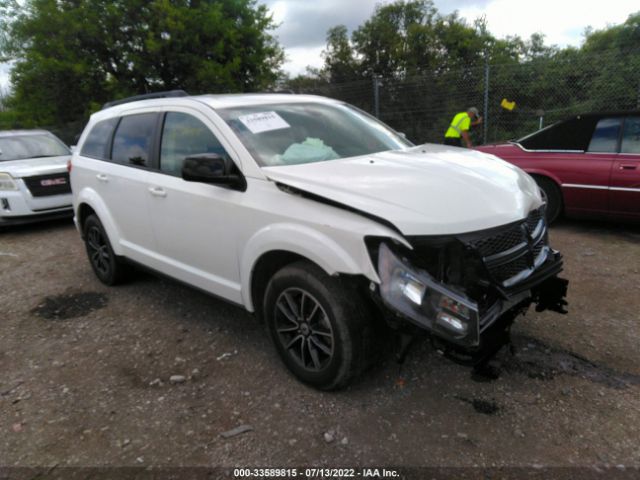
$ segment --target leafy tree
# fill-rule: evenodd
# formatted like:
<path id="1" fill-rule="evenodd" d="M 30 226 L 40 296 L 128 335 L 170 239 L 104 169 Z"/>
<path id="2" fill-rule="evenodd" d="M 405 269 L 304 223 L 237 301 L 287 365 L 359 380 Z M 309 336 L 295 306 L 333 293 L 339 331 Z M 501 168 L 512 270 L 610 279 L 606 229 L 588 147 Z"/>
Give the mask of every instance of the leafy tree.
<path id="1" fill-rule="evenodd" d="M 410 66 L 414 70 L 428 69 L 436 61 L 438 44 L 434 40 L 433 25 L 437 12 L 431 0 L 401 0 L 390 4 L 377 6 L 373 15 L 361 26 L 353 32 L 352 38 L 357 55 L 361 57 L 361 71 L 363 75 L 403 76 L 410 73 Z"/>
<path id="2" fill-rule="evenodd" d="M 84 115 L 106 100 L 133 94 L 179 88 L 183 88 L 191 93 L 247 91 L 264 89 L 275 83 L 284 57 L 282 49 L 268 32 L 275 27 L 266 7 L 251 0 L 29 0 L 19 3 L 15 0 L 3 0 L 0 4 L 2 14 L 0 51 L 5 59 L 16 59 L 11 75 L 14 91 L 12 102 L 14 108 L 28 121 L 46 124 L 70 121 Z"/>
<path id="3" fill-rule="evenodd" d="M 323 52 L 323 56 L 325 60 L 325 65 L 323 71 L 329 81 L 335 83 L 339 83 L 356 80 L 360 75 L 358 62 L 355 58 L 353 49 L 350 42 L 347 29 L 343 24 L 330 28 L 327 34 L 327 44 L 326 48 Z"/>

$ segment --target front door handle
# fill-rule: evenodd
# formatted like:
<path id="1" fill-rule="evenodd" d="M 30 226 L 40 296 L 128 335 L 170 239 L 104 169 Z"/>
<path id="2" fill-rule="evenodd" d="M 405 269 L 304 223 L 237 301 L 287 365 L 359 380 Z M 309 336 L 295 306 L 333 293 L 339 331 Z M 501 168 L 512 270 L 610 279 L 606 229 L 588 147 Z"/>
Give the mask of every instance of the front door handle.
<path id="1" fill-rule="evenodd" d="M 163 188 L 159 187 L 149 187 L 148 189 L 150 193 L 154 196 L 159 197 L 166 197 L 167 193 Z"/>
<path id="2" fill-rule="evenodd" d="M 636 164 L 620 164 L 620 170 L 634 170 L 638 167 L 637 166 Z"/>
<path id="3" fill-rule="evenodd" d="M 108 182 L 108 177 L 106 174 L 102 174 L 100 173 L 96 175 L 96 177 L 99 181 L 104 183 Z"/>

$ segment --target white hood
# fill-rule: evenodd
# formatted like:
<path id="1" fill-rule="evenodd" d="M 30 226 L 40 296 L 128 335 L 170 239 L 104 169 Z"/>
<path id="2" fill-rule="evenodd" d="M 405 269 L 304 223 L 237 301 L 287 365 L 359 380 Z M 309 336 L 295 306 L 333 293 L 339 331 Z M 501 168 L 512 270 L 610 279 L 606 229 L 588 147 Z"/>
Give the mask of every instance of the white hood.
<path id="1" fill-rule="evenodd" d="M 289 166 L 264 167 L 263 171 L 270 179 L 325 198 L 384 219 L 393 224 L 405 235 L 432 235 L 465 233 L 503 225 L 525 218 L 529 211 L 540 206 L 542 202 L 536 182 L 522 170 L 494 156 L 475 151 L 441 145 L 427 144 L 403 151 L 393 151 L 352 158 Z"/>
<path id="2" fill-rule="evenodd" d="M 14 178 L 18 178 L 64 172 L 67 168 L 67 162 L 71 157 L 69 154 L 63 156 L 47 157 L 5 161 L 0 161 L 0 172 L 4 173 L 8 173 Z"/>

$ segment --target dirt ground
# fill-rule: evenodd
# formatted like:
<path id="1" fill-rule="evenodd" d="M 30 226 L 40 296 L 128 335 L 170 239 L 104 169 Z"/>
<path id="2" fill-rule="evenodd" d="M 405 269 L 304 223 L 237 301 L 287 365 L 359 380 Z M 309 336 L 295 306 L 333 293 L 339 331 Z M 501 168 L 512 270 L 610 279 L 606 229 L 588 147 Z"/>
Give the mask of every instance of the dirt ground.
<path id="1" fill-rule="evenodd" d="M 530 313 L 516 322 L 513 332 L 515 353 L 503 352 L 499 379 L 474 378 L 469 370 L 440 357 L 426 342 L 417 345 L 401 368 L 390 356 L 346 391 L 325 394 L 299 384 L 280 363 L 263 328 L 245 311 L 171 281 L 140 273 L 125 286 L 103 287 L 91 271 L 80 238 L 70 221 L 8 229 L 0 234 L 0 466 L 214 466 L 361 466 L 374 465 L 460 467 L 477 466 L 610 466 L 620 469 L 640 466 L 640 227 L 565 220 L 551 230 L 551 244 L 566 256 L 565 277 L 570 280 L 569 315 Z M 220 434 L 246 424 L 250 431 L 226 438 Z"/>

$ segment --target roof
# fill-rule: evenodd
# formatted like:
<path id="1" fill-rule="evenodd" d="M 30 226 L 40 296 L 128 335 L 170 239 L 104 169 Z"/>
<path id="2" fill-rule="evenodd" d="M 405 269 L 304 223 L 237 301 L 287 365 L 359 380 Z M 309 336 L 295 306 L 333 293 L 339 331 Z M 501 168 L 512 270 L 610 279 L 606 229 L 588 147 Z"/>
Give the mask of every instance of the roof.
<path id="1" fill-rule="evenodd" d="M 640 116 L 640 110 L 627 110 L 629 111 L 606 112 L 592 112 L 570 115 L 562 120 L 570 120 L 575 118 L 586 117 L 595 117 L 599 118 L 604 117 L 610 117 L 633 116 Z"/>
<path id="2" fill-rule="evenodd" d="M 206 95 L 191 97 L 207 104 L 215 109 L 274 104 L 281 103 L 338 103 L 338 101 L 325 97 L 313 95 L 285 94 L 273 93 L 252 93 L 248 94 L 228 94 Z"/>
<path id="3" fill-rule="evenodd" d="M 184 105 L 185 102 L 196 102 L 203 103 L 214 109 L 219 109 L 248 106 L 265 105 L 283 103 L 320 103 L 331 104 L 340 103 L 339 101 L 325 97 L 313 95 L 283 94 L 277 93 L 250 93 L 248 94 L 215 94 L 191 96 L 184 96 L 135 100 L 130 101 L 105 108 L 93 114 L 92 117 L 97 120 L 111 117 L 131 108 L 143 108 L 147 107 Z"/>

